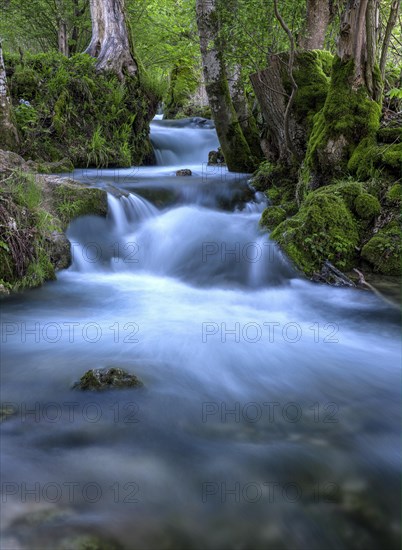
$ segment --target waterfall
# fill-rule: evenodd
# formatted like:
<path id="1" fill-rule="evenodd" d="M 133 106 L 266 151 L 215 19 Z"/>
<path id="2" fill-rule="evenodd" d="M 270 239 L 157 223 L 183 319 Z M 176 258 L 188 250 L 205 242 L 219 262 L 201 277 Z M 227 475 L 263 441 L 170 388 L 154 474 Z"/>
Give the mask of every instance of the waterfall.
<path id="1" fill-rule="evenodd" d="M 157 164 L 163 166 L 174 166 L 183 167 L 206 163 L 208 162 L 208 153 L 212 150 L 217 150 L 219 143 L 215 130 L 208 125 L 206 127 L 198 122 L 191 122 L 191 118 L 186 125 L 181 121 L 155 121 L 151 123 L 151 140 L 154 147 Z"/>

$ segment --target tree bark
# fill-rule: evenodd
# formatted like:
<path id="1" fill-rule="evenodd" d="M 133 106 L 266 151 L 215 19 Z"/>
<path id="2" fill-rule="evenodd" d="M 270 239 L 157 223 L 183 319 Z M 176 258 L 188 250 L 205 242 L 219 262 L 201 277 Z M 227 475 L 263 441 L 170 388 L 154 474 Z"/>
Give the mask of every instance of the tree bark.
<path id="1" fill-rule="evenodd" d="M 4 64 L 1 41 L 0 43 L 0 148 L 13 151 L 17 149 L 19 144 L 19 140 L 17 130 L 12 118 L 12 106 L 10 97 L 8 91 L 5 68 Z"/>
<path id="2" fill-rule="evenodd" d="M 98 71 L 109 71 L 115 73 L 121 81 L 125 75 L 134 76 L 138 73 L 138 66 L 134 58 L 133 49 L 126 20 L 124 0 L 90 0 L 90 6 L 92 25 L 92 39 L 85 53 L 97 58 L 97 62 L 96 66 Z"/>
<path id="3" fill-rule="evenodd" d="M 372 98 L 378 101 L 381 91 L 376 83 L 374 72 L 376 57 L 377 31 L 377 24 L 378 0 L 348 0 L 341 18 L 340 32 L 337 49 L 338 55 L 342 62 L 353 60 L 354 64 L 354 79 L 353 86 L 356 90 L 359 86 L 366 86 Z"/>
<path id="4" fill-rule="evenodd" d="M 264 152 L 270 162 L 278 162 L 284 165 L 291 164 L 292 160 L 292 152 L 289 148 L 285 128 L 285 115 L 289 99 L 289 95 L 285 92 L 284 83 L 285 77 L 284 72 L 286 64 L 282 58 L 281 54 L 271 56 L 268 69 L 250 75 L 250 79 L 255 93 L 260 106 L 262 115 L 265 122 L 267 143 Z M 288 115 L 288 136 L 293 146 L 297 151 L 299 157 L 303 155 L 305 150 L 305 130 L 297 124 L 290 112 Z"/>
<path id="5" fill-rule="evenodd" d="M 58 23 L 58 48 L 59 52 L 68 57 L 69 55 L 68 35 L 67 30 L 67 26 L 66 22 L 62 19 L 60 19 Z"/>
<path id="6" fill-rule="evenodd" d="M 56 14 L 57 19 L 58 35 L 58 51 L 64 55 L 68 57 L 69 53 L 68 37 L 67 24 L 65 17 L 65 8 L 63 0 L 55 0 Z"/>
<path id="7" fill-rule="evenodd" d="M 380 63 L 380 69 L 382 80 L 385 76 L 386 60 L 393 29 L 395 26 L 397 20 L 401 2 L 401 0 L 393 0 L 391 5 L 391 9 L 389 17 L 387 24 L 384 38 L 382 47 Z"/>
<path id="8" fill-rule="evenodd" d="M 306 16 L 306 20 L 299 44 L 302 49 L 311 50 L 324 48 L 326 33 L 330 20 L 331 15 L 330 4 L 329 0 L 307 0 Z"/>
<path id="9" fill-rule="evenodd" d="M 256 165 L 247 142 L 244 136 L 231 99 L 222 52 L 222 47 L 219 37 L 218 13 L 216 7 L 216 0 L 196 0 L 196 6 L 197 22 L 200 39 L 200 45 L 207 93 L 221 148 L 229 170 L 237 172 L 248 172 L 254 170 Z"/>

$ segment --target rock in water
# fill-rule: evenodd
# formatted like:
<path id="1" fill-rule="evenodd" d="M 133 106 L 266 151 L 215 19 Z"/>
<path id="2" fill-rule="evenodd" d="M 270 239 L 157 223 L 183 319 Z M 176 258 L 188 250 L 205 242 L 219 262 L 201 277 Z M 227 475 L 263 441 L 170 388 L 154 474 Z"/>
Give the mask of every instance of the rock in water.
<path id="1" fill-rule="evenodd" d="M 177 171 L 176 172 L 176 176 L 190 176 L 192 175 L 192 171 L 189 169 L 181 169 Z"/>
<path id="2" fill-rule="evenodd" d="M 208 165 L 210 165 L 225 164 L 225 160 L 222 152 L 220 147 L 219 146 L 218 150 L 214 150 L 209 152 L 208 157 Z"/>
<path id="3" fill-rule="evenodd" d="M 88 371 L 73 385 L 73 389 L 77 389 L 85 391 L 101 391 L 109 389 L 116 389 L 135 388 L 142 387 L 143 384 L 135 375 L 131 374 L 120 368 L 114 367 L 107 367 L 102 369 L 92 369 Z"/>

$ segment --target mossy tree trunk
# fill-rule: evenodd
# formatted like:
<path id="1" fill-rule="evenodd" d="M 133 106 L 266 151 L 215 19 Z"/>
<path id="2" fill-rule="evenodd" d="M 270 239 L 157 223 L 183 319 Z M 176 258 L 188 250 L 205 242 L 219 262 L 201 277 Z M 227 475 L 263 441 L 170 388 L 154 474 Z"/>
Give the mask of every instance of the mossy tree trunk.
<path id="1" fill-rule="evenodd" d="M 197 22 L 199 32 L 201 52 L 207 93 L 221 148 L 229 170 L 237 172 L 246 172 L 253 171 L 256 166 L 256 161 L 253 157 L 248 144 L 243 133 L 235 110 L 230 95 L 225 65 L 223 59 L 222 45 L 219 36 L 219 26 L 216 0 L 197 0 L 196 4 Z"/>
<path id="2" fill-rule="evenodd" d="M 253 155 L 257 158 L 262 158 L 263 155 L 260 143 L 260 137 L 256 121 L 251 111 L 243 86 L 241 76 L 241 68 L 239 64 L 237 64 L 229 71 L 228 78 L 229 91 L 233 105 L 237 115 L 241 129 Z"/>
<path id="3" fill-rule="evenodd" d="M 13 120 L 11 100 L 8 91 L 7 82 L 2 50 L 2 45 L 0 41 L 0 148 L 2 149 L 14 151 L 18 148 L 19 140 L 17 130 Z"/>
<path id="4" fill-rule="evenodd" d="M 342 13 L 337 55 L 334 61 L 330 85 L 324 108 L 315 116 L 313 129 L 309 141 L 305 164 L 309 171 L 308 182 L 312 188 L 325 184 L 329 179 L 344 174 L 350 166 L 351 156 L 361 143 L 366 148 L 374 144 L 381 114 L 380 102 L 382 87 L 382 80 L 376 62 L 377 27 L 376 27 L 378 4 L 377 0 L 348 0 Z"/>
<path id="5" fill-rule="evenodd" d="M 86 51 L 90 55 L 97 58 L 97 69 L 100 71 L 108 71 L 116 74 L 120 80 L 123 80 L 125 75 L 134 76 L 138 74 L 138 65 L 134 58 L 134 54 L 125 14 L 125 5 L 124 0 L 90 0 L 90 6 L 92 25 L 92 36 L 91 41 Z"/>

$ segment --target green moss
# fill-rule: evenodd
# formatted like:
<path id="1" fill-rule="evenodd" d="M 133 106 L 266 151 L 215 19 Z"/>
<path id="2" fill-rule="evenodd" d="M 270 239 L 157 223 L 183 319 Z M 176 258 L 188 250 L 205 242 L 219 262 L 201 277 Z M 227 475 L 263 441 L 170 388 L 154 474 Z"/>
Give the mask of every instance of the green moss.
<path id="1" fill-rule="evenodd" d="M 364 180 L 374 176 L 380 170 L 384 170 L 389 173 L 397 175 L 401 173 L 402 169 L 402 143 L 391 144 L 387 145 L 377 145 L 374 137 L 372 136 L 363 139 L 353 153 L 348 163 L 348 168 L 352 173 L 356 174 L 358 178 Z"/>
<path id="2" fill-rule="evenodd" d="M 343 199 L 343 200 L 350 210 L 354 209 L 355 202 L 357 197 L 363 192 L 363 188 L 361 183 L 353 180 L 347 180 L 345 181 L 340 181 L 331 185 L 328 185 L 316 190 L 315 194 L 322 195 L 330 195 L 339 197 Z"/>
<path id="3" fill-rule="evenodd" d="M 262 192 L 267 190 L 272 183 L 272 179 L 271 178 L 274 171 L 274 165 L 268 161 L 263 161 L 259 166 L 257 170 L 253 175 L 251 183 L 254 188 L 258 191 Z"/>
<path id="4" fill-rule="evenodd" d="M 273 229 L 282 222 L 286 219 L 286 213 L 284 209 L 278 206 L 271 206 L 266 208 L 263 213 L 260 221 L 260 225 L 269 229 Z"/>
<path id="5" fill-rule="evenodd" d="M 71 220 L 77 217 L 89 214 L 96 215 L 105 216 L 107 212 L 107 195 L 100 189 L 82 186 L 82 188 L 76 186 L 60 185 L 55 190 L 53 194 L 53 198 L 56 209 L 64 228 L 69 224 Z"/>
<path id="6" fill-rule="evenodd" d="M 367 193 L 362 193 L 356 198 L 354 206 L 356 212 L 359 217 L 365 220 L 371 220 L 375 217 L 378 216 L 381 210 L 381 205 L 377 198 Z"/>
<path id="7" fill-rule="evenodd" d="M 276 227 L 271 234 L 271 238 L 275 239 L 298 267 L 308 275 L 312 275 L 314 271 L 320 270 L 325 260 L 329 260 L 340 269 L 347 269 L 352 266 L 355 255 L 355 251 L 359 238 L 357 224 L 342 198 L 334 194 L 313 192 L 309 195 L 302 205 L 298 213 L 292 218 L 286 220 Z"/>
<path id="8" fill-rule="evenodd" d="M 399 175 L 402 173 L 402 143 L 396 144 L 379 146 L 379 154 L 381 163 L 387 167 L 396 170 Z"/>
<path id="9" fill-rule="evenodd" d="M 296 56 L 294 75 L 295 80 L 298 86 L 298 91 L 295 99 L 294 108 L 297 122 L 303 125 L 307 124 L 308 133 L 312 128 L 314 115 L 321 110 L 325 103 L 329 87 L 330 80 L 328 70 L 330 65 L 332 68 L 333 57 L 331 53 L 317 50 L 299 52 Z M 287 84 L 288 91 L 290 91 L 289 84 Z"/>
<path id="10" fill-rule="evenodd" d="M 392 144 L 396 142 L 399 143 L 402 141 L 402 126 L 390 126 L 388 127 L 380 128 L 377 133 L 378 140 L 381 142 L 388 143 Z"/>
<path id="11" fill-rule="evenodd" d="M 395 203 L 400 203 L 402 200 L 402 186 L 400 183 L 396 183 L 391 187 L 387 193 L 386 197 L 388 201 Z"/>
<path id="12" fill-rule="evenodd" d="M 324 107 L 321 111 L 314 116 L 313 128 L 309 139 L 305 162 L 308 169 L 315 173 L 319 174 L 322 179 L 346 172 L 348 162 L 354 150 L 364 138 L 368 138 L 367 144 L 373 143 L 378 130 L 381 112 L 381 106 L 370 98 L 365 87 L 361 86 L 356 89 L 351 85 L 354 75 L 354 61 L 342 62 L 339 58 L 335 58 L 333 66 L 332 77 Z M 357 167 L 360 163 L 355 160 L 353 164 Z"/>
<path id="13" fill-rule="evenodd" d="M 0 276 L 1 284 L 7 289 L 20 290 L 41 285 L 44 281 L 54 279 L 56 269 L 67 268 L 71 260 L 69 242 L 61 232 L 73 218 L 79 215 L 90 214 L 107 215 L 107 194 L 102 190 L 69 183 L 57 178 L 15 171 L 0 177 L 0 215 L 2 222 L 0 226 Z"/>
<path id="14" fill-rule="evenodd" d="M 376 272 L 388 275 L 401 275 L 401 271 L 402 234 L 401 230 L 394 221 L 387 226 L 379 230 L 378 233 L 367 242 L 362 249 L 361 256 L 371 264 Z"/>

